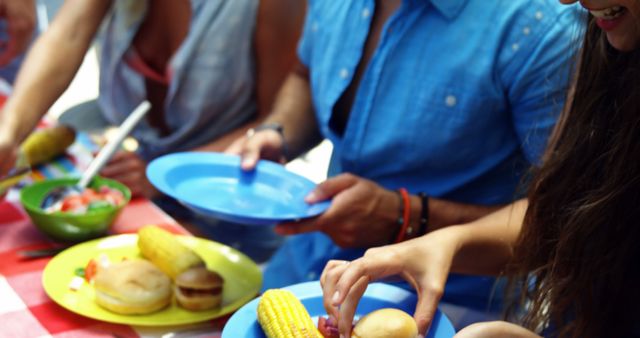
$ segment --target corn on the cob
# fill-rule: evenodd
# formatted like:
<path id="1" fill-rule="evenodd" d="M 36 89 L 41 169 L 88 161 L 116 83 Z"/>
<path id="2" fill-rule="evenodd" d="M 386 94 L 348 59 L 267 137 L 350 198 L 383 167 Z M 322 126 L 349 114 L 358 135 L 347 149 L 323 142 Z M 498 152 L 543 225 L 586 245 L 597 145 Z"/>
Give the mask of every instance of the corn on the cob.
<path id="1" fill-rule="evenodd" d="M 34 131 L 21 145 L 21 151 L 24 155 L 31 166 L 35 166 L 44 163 L 65 152 L 66 148 L 74 142 L 76 134 L 73 128 L 63 125 L 59 125 L 52 127 Z"/>
<path id="2" fill-rule="evenodd" d="M 309 314 L 301 302 L 290 291 L 278 289 L 269 289 L 262 295 L 257 308 L 257 315 L 259 323 L 268 338 L 320 338 L 321 336 Z"/>
<path id="3" fill-rule="evenodd" d="M 145 226 L 138 231 L 138 246 L 143 256 L 153 263 L 161 270 L 173 279 L 181 273 L 194 266 L 204 265 L 204 261 L 193 251 L 180 242 L 173 234 L 157 226 Z"/>

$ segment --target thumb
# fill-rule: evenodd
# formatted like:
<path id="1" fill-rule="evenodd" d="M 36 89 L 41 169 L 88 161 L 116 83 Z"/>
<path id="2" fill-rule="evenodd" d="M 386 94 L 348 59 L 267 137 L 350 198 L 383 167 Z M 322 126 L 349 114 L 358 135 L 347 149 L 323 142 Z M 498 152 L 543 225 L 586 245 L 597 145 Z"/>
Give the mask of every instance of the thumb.
<path id="1" fill-rule="evenodd" d="M 342 191 L 347 189 L 357 183 L 358 179 L 357 177 L 351 174 L 342 174 L 335 177 L 328 179 L 321 183 L 317 185 L 315 189 L 308 194 L 304 200 L 308 203 L 314 203 L 326 200 L 331 198 L 336 195 Z"/>

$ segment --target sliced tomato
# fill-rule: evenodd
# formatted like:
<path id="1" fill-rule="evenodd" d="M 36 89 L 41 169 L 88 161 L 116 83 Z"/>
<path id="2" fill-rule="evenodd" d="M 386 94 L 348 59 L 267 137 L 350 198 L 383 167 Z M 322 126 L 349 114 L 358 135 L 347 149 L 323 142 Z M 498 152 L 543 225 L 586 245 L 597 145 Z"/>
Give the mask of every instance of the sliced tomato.
<path id="1" fill-rule="evenodd" d="M 86 266 L 84 270 L 84 277 L 87 282 L 91 282 L 95 276 L 97 272 L 98 267 L 98 263 L 95 259 L 91 259 Z"/>
<path id="2" fill-rule="evenodd" d="M 65 197 L 60 208 L 60 211 L 65 212 L 71 212 L 84 210 L 86 208 L 86 204 L 81 196 L 76 195 Z"/>

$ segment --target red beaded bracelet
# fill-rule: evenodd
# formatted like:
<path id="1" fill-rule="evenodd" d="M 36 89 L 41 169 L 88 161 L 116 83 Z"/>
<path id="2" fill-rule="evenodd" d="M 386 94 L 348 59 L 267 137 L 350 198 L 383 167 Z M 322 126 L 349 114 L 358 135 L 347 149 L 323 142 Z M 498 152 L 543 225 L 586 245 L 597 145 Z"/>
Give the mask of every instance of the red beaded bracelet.
<path id="1" fill-rule="evenodd" d="M 405 240 L 406 236 L 413 234 L 413 229 L 410 222 L 410 210 L 411 212 L 410 199 L 409 194 L 405 188 L 400 188 L 399 191 L 401 198 L 401 218 L 397 221 L 401 226 L 396 238 L 395 243 L 399 243 Z"/>

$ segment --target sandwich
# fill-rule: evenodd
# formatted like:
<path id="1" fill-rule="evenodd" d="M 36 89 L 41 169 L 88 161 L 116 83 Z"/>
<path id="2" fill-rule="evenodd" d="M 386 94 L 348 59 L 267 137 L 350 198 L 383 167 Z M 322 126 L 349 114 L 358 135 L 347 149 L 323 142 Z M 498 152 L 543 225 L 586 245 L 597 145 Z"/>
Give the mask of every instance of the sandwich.
<path id="1" fill-rule="evenodd" d="M 220 306 L 222 298 L 222 292 L 224 280 L 218 273 L 209 270 L 204 267 L 196 267 L 187 270 L 179 275 L 175 278 L 175 286 L 174 288 L 177 302 L 182 307 L 188 310 L 195 311 L 208 310 Z"/>

